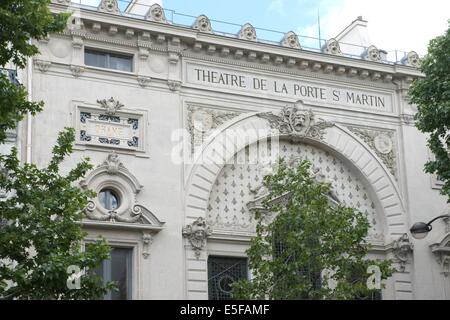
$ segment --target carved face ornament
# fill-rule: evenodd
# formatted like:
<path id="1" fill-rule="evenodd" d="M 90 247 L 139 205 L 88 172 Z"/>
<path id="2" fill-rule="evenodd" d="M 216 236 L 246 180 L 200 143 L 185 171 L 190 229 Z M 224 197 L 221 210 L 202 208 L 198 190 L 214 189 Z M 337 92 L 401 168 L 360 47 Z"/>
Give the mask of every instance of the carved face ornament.
<path id="1" fill-rule="evenodd" d="M 381 59 L 380 54 L 378 49 L 374 47 L 371 47 L 368 52 L 368 56 L 370 60 L 377 61 Z"/>
<path id="2" fill-rule="evenodd" d="M 290 115 L 290 124 L 294 132 L 300 132 L 298 133 L 305 131 L 306 128 L 309 127 L 310 120 L 311 120 L 309 116 L 306 112 L 302 112 L 297 109 L 294 109 Z"/>
<path id="3" fill-rule="evenodd" d="M 252 39 L 254 37 L 254 33 L 252 28 L 251 27 L 247 27 L 244 31 L 245 36 L 249 39 Z"/>
<path id="4" fill-rule="evenodd" d="M 205 240 L 208 235 L 207 230 L 207 226 L 205 222 L 203 221 L 200 222 L 198 221 L 192 225 L 190 230 L 191 235 L 190 240 L 193 246 L 199 248 L 203 246 Z"/>
<path id="5" fill-rule="evenodd" d="M 378 58 L 378 55 L 376 51 L 372 51 L 371 54 L 372 59 L 375 60 Z"/>
<path id="6" fill-rule="evenodd" d="M 209 25 L 209 23 L 206 17 L 202 17 L 204 18 L 201 18 L 199 22 L 199 26 L 201 30 L 207 30 Z"/>
<path id="7" fill-rule="evenodd" d="M 203 229 L 199 229 L 198 227 L 196 228 L 196 227 L 193 228 L 195 231 L 194 231 L 193 238 L 198 241 L 203 241 L 204 238 L 205 238 L 206 235 L 206 232 Z M 196 231 L 195 229 L 197 229 Z"/>
<path id="8" fill-rule="evenodd" d="M 105 3 L 106 9 L 109 11 L 114 11 L 115 7 L 115 1 L 113 0 L 106 0 Z"/>
<path id="9" fill-rule="evenodd" d="M 296 47 L 297 45 L 297 39 L 295 35 L 291 34 L 288 38 L 288 42 L 291 47 Z"/>
<path id="10" fill-rule="evenodd" d="M 420 62 L 420 59 L 417 53 L 415 52 L 410 52 L 407 58 L 410 65 L 415 66 L 419 66 Z"/>
<path id="11" fill-rule="evenodd" d="M 339 48 L 336 43 L 337 42 L 332 42 L 330 45 L 330 52 L 333 54 L 335 54 L 339 53 Z"/>
<path id="12" fill-rule="evenodd" d="M 152 12 L 152 16 L 153 16 L 155 20 L 159 21 L 162 20 L 162 9 L 158 6 L 157 6 L 153 8 Z"/>

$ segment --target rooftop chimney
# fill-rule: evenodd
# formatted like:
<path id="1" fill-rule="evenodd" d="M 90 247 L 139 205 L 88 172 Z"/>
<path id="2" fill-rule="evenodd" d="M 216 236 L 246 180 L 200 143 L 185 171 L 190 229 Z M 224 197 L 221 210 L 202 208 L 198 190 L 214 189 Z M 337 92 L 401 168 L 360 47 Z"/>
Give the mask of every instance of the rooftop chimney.
<path id="1" fill-rule="evenodd" d="M 343 52 L 357 56 L 360 56 L 363 51 L 364 51 L 363 47 L 366 48 L 372 45 L 369 35 L 367 26 L 367 22 L 362 16 L 358 16 L 356 20 L 355 20 L 335 37 L 335 38 L 340 44 L 341 49 Z M 347 44 L 353 44 L 351 45 Z"/>

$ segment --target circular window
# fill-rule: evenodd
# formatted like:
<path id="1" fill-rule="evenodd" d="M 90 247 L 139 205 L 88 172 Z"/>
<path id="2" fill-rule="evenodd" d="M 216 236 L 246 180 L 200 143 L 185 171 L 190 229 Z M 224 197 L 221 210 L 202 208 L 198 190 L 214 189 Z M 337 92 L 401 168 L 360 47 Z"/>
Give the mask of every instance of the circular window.
<path id="1" fill-rule="evenodd" d="M 109 210 L 113 210 L 117 209 L 120 205 L 120 201 L 119 197 L 115 191 L 111 189 L 102 189 L 99 193 L 98 198 L 100 203 L 105 209 Z"/>

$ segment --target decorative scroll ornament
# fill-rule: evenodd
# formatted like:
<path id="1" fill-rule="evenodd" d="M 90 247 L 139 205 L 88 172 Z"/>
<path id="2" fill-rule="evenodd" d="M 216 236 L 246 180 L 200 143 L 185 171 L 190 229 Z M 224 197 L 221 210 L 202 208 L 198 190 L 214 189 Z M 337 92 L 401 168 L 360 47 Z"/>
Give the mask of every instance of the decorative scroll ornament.
<path id="1" fill-rule="evenodd" d="M 143 239 L 143 255 L 144 259 L 148 259 L 148 258 L 150 255 L 150 247 L 153 242 L 153 238 L 151 234 L 144 231 L 142 241 Z"/>
<path id="2" fill-rule="evenodd" d="M 334 126 L 334 123 L 328 122 L 321 119 L 317 119 L 312 110 L 303 110 L 298 107 L 302 105 L 300 100 L 292 107 L 285 107 L 279 115 L 276 115 L 271 112 L 258 114 L 257 116 L 266 119 L 270 122 L 271 128 L 279 131 L 280 135 L 287 136 L 292 142 L 296 142 L 300 141 L 304 138 L 310 138 L 319 140 L 323 139 L 324 129 Z"/>
<path id="3" fill-rule="evenodd" d="M 419 56 L 416 52 L 412 51 L 411 51 L 401 60 L 401 64 L 402 63 L 409 66 L 415 67 L 419 67 L 421 61 Z"/>
<path id="4" fill-rule="evenodd" d="M 376 61 L 374 62 L 379 62 L 381 61 L 381 57 L 379 49 L 372 45 L 373 46 L 368 47 L 368 49 L 363 53 L 363 57 L 365 60 Z"/>
<path id="5" fill-rule="evenodd" d="M 341 51 L 339 43 L 336 39 L 332 38 L 328 40 L 322 49 L 323 52 L 326 53 L 334 55 L 342 55 L 342 51 Z"/>
<path id="6" fill-rule="evenodd" d="M 238 38 L 241 39 L 251 41 L 256 41 L 257 39 L 256 31 L 254 27 L 249 23 L 246 23 L 241 29 L 239 33 L 238 34 Z"/>
<path id="7" fill-rule="evenodd" d="M 128 171 L 119 159 L 117 153 L 113 152 L 108 155 L 106 160 L 91 172 L 85 179 L 80 182 L 82 188 L 94 190 L 98 192 L 105 188 L 113 188 L 120 199 L 120 204 L 115 210 L 109 210 L 102 205 L 98 198 L 93 198 L 88 204 L 84 211 L 88 219 L 87 224 L 94 220 L 97 224 L 101 221 L 109 226 L 113 223 L 117 223 L 121 227 L 125 228 L 129 227 L 153 231 L 157 232 L 161 230 L 164 224 L 149 210 L 143 206 L 137 203 L 136 198 L 142 187 L 135 176 Z"/>
<path id="8" fill-rule="evenodd" d="M 143 76 L 139 76 L 138 75 L 137 80 L 140 86 L 144 88 L 148 86 L 152 79 L 151 77 Z"/>
<path id="9" fill-rule="evenodd" d="M 97 104 L 98 103 L 104 108 L 105 108 L 107 116 L 108 115 L 113 115 L 119 110 L 125 106 L 118 101 L 117 101 L 112 97 L 108 100 L 105 99 L 101 100 L 97 100 Z"/>
<path id="10" fill-rule="evenodd" d="M 440 265 L 442 270 L 442 274 L 446 277 L 450 277 L 450 218 L 446 218 L 442 221 L 444 221 L 446 226 L 445 229 L 445 234 L 437 241 L 430 246 L 431 250 L 435 256 L 437 261 Z M 442 215 L 450 215 L 450 205 L 448 205 Z"/>
<path id="11" fill-rule="evenodd" d="M 120 11 L 118 5 L 117 0 L 102 0 L 99 5 L 98 7 L 98 11 L 104 12 L 112 14 L 120 14 Z"/>
<path id="12" fill-rule="evenodd" d="M 90 201 L 85 209 L 85 213 L 88 219 L 95 221 L 99 221 L 116 223 L 120 223 L 141 225 L 142 229 L 146 229 L 153 230 L 157 232 L 160 231 L 165 223 L 160 221 L 153 213 L 143 206 L 138 204 L 134 205 L 131 210 L 113 210 L 106 212 L 99 210 L 97 203 L 94 201 Z"/>
<path id="13" fill-rule="evenodd" d="M 449 277 L 450 273 L 450 242 L 446 242 L 448 243 L 439 243 L 431 245 L 432 252 L 433 252 L 436 258 L 437 263 L 441 265 L 442 273 L 445 277 Z"/>
<path id="14" fill-rule="evenodd" d="M 168 80 L 167 83 L 168 86 L 171 91 L 179 91 L 181 89 L 182 83 L 180 81 L 174 80 Z"/>
<path id="15" fill-rule="evenodd" d="M 204 218 L 200 217 L 189 225 L 183 227 L 182 231 L 182 235 L 187 238 L 193 249 L 195 253 L 197 259 L 199 259 L 201 251 L 206 244 L 206 240 L 212 233 L 212 229 L 207 223 Z"/>
<path id="16" fill-rule="evenodd" d="M 108 211 L 107 213 L 99 212 L 97 205 L 94 201 L 89 201 L 89 202 L 85 210 L 86 215 L 89 219 L 99 221 L 121 222 L 124 223 L 144 223 L 143 217 L 142 215 L 143 211 L 141 205 L 135 205 L 130 212 L 126 212 L 120 213 L 115 210 Z"/>
<path id="17" fill-rule="evenodd" d="M 200 15 L 196 20 L 193 25 L 192 28 L 197 30 L 201 32 L 209 33 L 213 33 L 211 25 L 211 23 L 208 17 L 204 15 Z"/>
<path id="18" fill-rule="evenodd" d="M 40 71 L 44 73 L 48 71 L 51 65 L 51 63 L 50 61 L 46 61 L 38 59 L 35 59 L 34 62 L 35 67 Z"/>
<path id="19" fill-rule="evenodd" d="M 285 33 L 284 37 L 281 42 L 281 45 L 285 47 L 293 48 L 297 49 L 301 49 L 301 45 L 300 44 L 299 39 L 296 33 L 292 31 Z"/>
<path id="20" fill-rule="evenodd" d="M 413 244 L 411 243 L 407 234 L 404 234 L 398 239 L 393 242 L 393 253 L 395 257 L 399 261 L 400 265 L 400 272 L 405 272 L 406 266 L 407 263 L 409 259 L 409 255 L 412 253 L 413 249 Z"/>
<path id="21" fill-rule="evenodd" d="M 167 23 L 164 11 L 162 7 L 159 4 L 155 3 L 150 8 L 147 14 L 146 18 L 151 21 L 156 22 L 163 23 Z"/>
<path id="22" fill-rule="evenodd" d="M 85 67 L 82 66 L 72 65 L 71 64 L 70 69 L 71 71 L 73 76 L 77 78 L 81 76 L 84 72 L 85 71 Z"/>

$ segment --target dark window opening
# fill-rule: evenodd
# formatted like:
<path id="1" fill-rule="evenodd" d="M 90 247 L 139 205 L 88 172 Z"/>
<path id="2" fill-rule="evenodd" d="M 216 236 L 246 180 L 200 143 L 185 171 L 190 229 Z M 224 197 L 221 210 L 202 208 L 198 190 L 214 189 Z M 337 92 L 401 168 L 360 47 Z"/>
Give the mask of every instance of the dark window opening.
<path id="1" fill-rule="evenodd" d="M 237 281 L 248 279 L 248 274 L 247 259 L 245 258 L 219 257 L 211 256 L 208 259 L 208 280 L 209 300 L 232 300 L 232 284 Z"/>
<path id="2" fill-rule="evenodd" d="M 133 57 L 129 55 L 120 54 L 108 52 L 100 51 L 89 49 L 85 49 L 85 65 L 92 66 L 102 68 L 113 69 L 123 71 L 132 72 L 133 70 L 132 64 L 133 60 Z"/>
<path id="3" fill-rule="evenodd" d="M 104 189 L 102 190 L 101 190 L 98 196 L 100 204 L 106 209 L 109 210 L 113 210 L 117 209 L 120 205 L 120 199 L 115 191 L 114 191 L 110 189 Z"/>
<path id="4" fill-rule="evenodd" d="M 104 296 L 104 300 L 128 300 L 132 299 L 132 258 L 133 248 L 111 248 L 111 259 L 103 261 L 102 265 L 95 269 L 94 272 L 102 278 L 104 284 L 111 282 L 115 282 L 117 286 L 117 290 L 110 291 Z"/>

